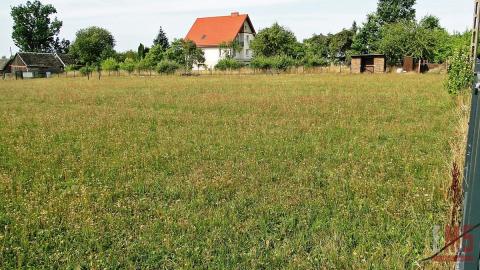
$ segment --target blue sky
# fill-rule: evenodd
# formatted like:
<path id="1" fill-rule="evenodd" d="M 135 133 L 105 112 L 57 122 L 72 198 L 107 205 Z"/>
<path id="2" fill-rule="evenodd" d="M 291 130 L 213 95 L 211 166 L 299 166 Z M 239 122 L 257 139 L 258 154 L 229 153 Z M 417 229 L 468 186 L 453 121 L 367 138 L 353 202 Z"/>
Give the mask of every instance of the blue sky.
<path id="1" fill-rule="evenodd" d="M 275 21 L 293 30 L 300 40 L 310 36 L 314 33 L 325 33 L 334 32 L 350 27 L 354 20 L 361 24 L 368 13 L 375 11 L 377 0 L 222 0 L 185 0 L 181 1 L 167 0 L 101 0 L 44 0 L 41 2 L 53 4 L 58 10 L 58 18 L 63 20 L 64 24 L 60 36 L 73 40 L 78 29 L 90 26 L 101 26 L 111 31 L 117 40 L 117 50 L 135 49 L 140 42 L 150 46 L 159 26 L 163 26 L 169 38 L 181 37 L 185 36 L 196 17 L 226 15 L 233 11 L 249 14 L 255 27 L 259 29 L 269 26 Z M 421 17 L 427 14 L 439 16 L 443 26 L 450 31 L 464 31 L 472 24 L 473 0 L 417 0 L 417 16 Z M 2 0 L 0 4 L 0 19 L 4 27 L 0 27 L 0 55 L 8 55 L 10 46 L 14 53 L 18 50 L 14 45 L 11 39 L 11 33 L 12 21 L 9 14 L 11 6 L 26 2 L 15 0 Z"/>

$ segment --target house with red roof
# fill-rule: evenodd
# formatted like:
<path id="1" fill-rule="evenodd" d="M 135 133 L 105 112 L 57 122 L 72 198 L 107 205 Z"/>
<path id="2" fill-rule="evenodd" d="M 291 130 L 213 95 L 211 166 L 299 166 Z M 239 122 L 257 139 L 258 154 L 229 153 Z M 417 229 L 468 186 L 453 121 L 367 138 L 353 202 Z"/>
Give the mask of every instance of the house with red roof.
<path id="1" fill-rule="evenodd" d="M 198 18 L 193 25 L 185 38 L 192 41 L 200 48 L 204 51 L 206 61 L 203 65 L 207 68 L 212 68 L 217 64 L 219 60 L 225 58 L 228 54 L 239 61 L 246 63 L 250 62 L 253 56 L 252 50 L 250 48 L 250 43 L 254 38 L 256 33 L 248 14 L 240 14 L 234 11 L 230 16 L 225 16 Z M 239 45 L 237 49 L 226 49 L 221 45 L 229 44 L 235 43 Z"/>

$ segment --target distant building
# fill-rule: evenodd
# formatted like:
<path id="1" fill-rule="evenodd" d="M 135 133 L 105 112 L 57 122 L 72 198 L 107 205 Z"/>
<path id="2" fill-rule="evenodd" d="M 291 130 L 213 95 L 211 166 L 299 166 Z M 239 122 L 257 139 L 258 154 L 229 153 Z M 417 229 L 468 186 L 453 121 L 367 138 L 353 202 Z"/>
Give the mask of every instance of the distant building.
<path id="1" fill-rule="evenodd" d="M 386 56 L 382 54 L 367 54 L 365 55 L 353 55 L 351 61 L 351 72 L 355 74 L 364 73 L 370 73 L 374 74 L 381 73 L 385 73 L 386 69 Z"/>
<path id="2" fill-rule="evenodd" d="M 10 73 L 10 67 L 11 59 L 5 58 L 4 59 L 0 59 L 0 76 L 2 76 L 7 73 Z"/>
<path id="3" fill-rule="evenodd" d="M 250 45 L 256 34 L 254 27 L 248 15 L 235 12 L 228 16 L 211 17 L 203 18 L 198 18 L 193 25 L 185 38 L 192 41 L 200 48 L 204 51 L 206 60 L 204 64 L 205 68 L 212 68 L 222 59 L 226 56 L 221 47 L 222 44 L 226 44 L 237 41 L 242 50 L 230 52 L 230 54 L 234 56 L 234 59 L 245 63 L 249 63 L 253 56 Z"/>
<path id="4" fill-rule="evenodd" d="M 11 72 L 16 73 L 20 72 L 23 73 L 28 73 L 28 76 L 32 76 L 36 77 L 36 74 L 54 73 L 58 73 L 63 72 L 66 66 L 75 64 L 75 62 L 70 56 L 65 54 L 47 53 L 42 53 L 20 52 L 15 55 L 10 64 Z"/>

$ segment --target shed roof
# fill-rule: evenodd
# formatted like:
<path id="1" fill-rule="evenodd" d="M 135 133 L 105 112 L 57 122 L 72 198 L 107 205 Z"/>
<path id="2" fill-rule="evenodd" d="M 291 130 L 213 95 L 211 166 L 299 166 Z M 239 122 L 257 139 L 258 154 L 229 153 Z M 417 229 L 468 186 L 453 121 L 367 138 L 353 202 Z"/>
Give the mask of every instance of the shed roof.
<path id="1" fill-rule="evenodd" d="M 193 41 L 199 47 L 212 47 L 219 46 L 221 43 L 234 41 L 238 34 L 242 31 L 244 23 L 248 22 L 253 32 L 256 33 L 248 15 L 244 14 L 233 13 L 229 16 L 224 16 L 200 18 L 197 19 L 186 36 L 186 39 Z"/>
<path id="2" fill-rule="evenodd" d="M 22 60 L 25 64 L 26 66 L 33 67 L 54 67 L 63 66 L 63 65 L 56 56 L 52 53 L 37 53 L 25 52 L 21 52 L 17 54 Z"/>
<path id="3" fill-rule="evenodd" d="M 358 55 L 353 55 L 350 57 L 354 58 L 369 57 L 386 57 L 386 55 L 384 54 L 362 54 Z"/>
<path id="4" fill-rule="evenodd" d="M 70 55 L 68 54 L 57 54 L 57 56 L 59 59 L 64 65 L 64 66 L 75 65 L 76 63 L 75 59 Z"/>

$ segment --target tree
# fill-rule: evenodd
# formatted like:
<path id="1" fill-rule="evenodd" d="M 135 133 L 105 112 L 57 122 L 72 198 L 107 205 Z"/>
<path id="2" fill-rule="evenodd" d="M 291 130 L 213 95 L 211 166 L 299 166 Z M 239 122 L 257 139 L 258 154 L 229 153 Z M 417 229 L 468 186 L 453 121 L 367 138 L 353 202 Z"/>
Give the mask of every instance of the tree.
<path id="1" fill-rule="evenodd" d="M 136 52 L 132 50 L 128 50 L 128 51 L 117 53 L 116 53 L 115 57 L 118 62 L 123 62 L 128 58 L 135 59 L 133 60 L 138 60 L 138 52 Z"/>
<path id="2" fill-rule="evenodd" d="M 164 52 L 165 54 L 163 47 L 160 45 L 154 45 L 145 56 L 145 58 L 144 59 L 147 66 L 152 68 L 157 66 L 164 58 Z"/>
<path id="3" fill-rule="evenodd" d="M 416 0 L 379 0 L 377 9 L 377 13 L 380 24 L 383 25 L 391 23 L 396 23 L 402 21 L 415 21 L 416 11 L 413 6 L 416 4 Z"/>
<path id="4" fill-rule="evenodd" d="M 53 44 L 53 50 L 58 53 L 64 54 L 68 54 L 70 49 L 70 41 L 65 39 L 59 40 L 58 36 Z"/>
<path id="5" fill-rule="evenodd" d="M 115 55 L 114 48 L 115 44 L 115 40 L 112 34 L 108 30 L 98 27 L 88 27 L 90 28 L 83 29 L 77 32 L 75 41 L 72 45 L 70 49 L 70 53 L 76 58 L 80 60 L 84 64 L 97 64 L 106 59 Z"/>
<path id="6" fill-rule="evenodd" d="M 423 17 L 420 22 L 420 26 L 427 29 L 433 30 L 438 29 L 442 29 L 441 25 L 440 24 L 440 20 L 438 17 L 430 15 L 426 15 L 428 16 Z"/>
<path id="7" fill-rule="evenodd" d="M 160 27 L 156 38 L 154 39 L 153 44 L 156 45 L 160 45 L 163 49 L 164 51 L 169 48 L 169 42 L 167 37 L 166 36 L 165 32 L 164 32 L 162 27 Z"/>
<path id="8" fill-rule="evenodd" d="M 115 58 L 111 57 L 105 60 L 101 63 L 101 69 L 105 71 L 108 71 L 109 74 L 109 76 L 112 71 L 118 71 L 119 67 L 119 63 L 117 62 Z"/>
<path id="9" fill-rule="evenodd" d="M 279 25 L 278 23 L 274 23 L 271 27 L 263 29 L 258 33 L 253 41 L 252 40 L 251 47 L 255 56 L 264 56 L 269 57 L 279 55 L 283 55 L 294 56 L 294 46 L 298 43 L 294 33 L 284 27 Z"/>
<path id="10" fill-rule="evenodd" d="M 204 54 L 203 50 L 199 49 L 193 41 L 189 40 L 182 39 L 182 46 L 185 66 L 186 72 L 190 72 L 192 69 L 194 65 L 204 64 L 205 60 Z"/>
<path id="11" fill-rule="evenodd" d="M 318 35 L 314 34 L 311 38 L 304 40 L 304 43 L 307 56 L 315 56 L 321 58 L 328 58 L 329 56 L 329 50 L 330 36 L 327 36 L 322 34 Z"/>
<path id="12" fill-rule="evenodd" d="M 378 43 L 381 38 L 381 26 L 379 18 L 376 14 L 372 13 L 372 14 L 367 15 L 367 20 L 359 30 L 357 35 L 353 38 L 352 47 L 352 52 L 362 54 L 373 53 L 378 52 Z"/>
<path id="13" fill-rule="evenodd" d="M 137 50 L 138 58 L 141 59 L 139 60 L 144 59 L 145 55 L 145 47 L 141 42 Z"/>
<path id="14" fill-rule="evenodd" d="M 355 34 L 351 29 L 344 29 L 338 33 L 331 36 L 330 38 L 328 47 L 329 55 L 332 61 L 341 60 L 346 60 L 347 51 L 351 49 L 353 41 Z"/>
<path id="15" fill-rule="evenodd" d="M 136 63 L 134 59 L 128 58 L 124 60 L 124 62 L 120 64 L 120 68 L 125 71 L 127 71 L 129 75 L 134 71 L 136 67 Z"/>
<path id="16" fill-rule="evenodd" d="M 224 42 L 220 44 L 220 49 L 222 52 L 222 56 L 223 54 L 226 58 L 230 58 L 230 59 L 235 57 L 236 53 L 241 52 L 241 51 L 243 48 L 243 47 L 237 40 L 229 42 Z"/>
<path id="17" fill-rule="evenodd" d="M 404 57 L 407 56 L 411 56 L 418 59 L 428 60 L 433 62 L 435 59 L 435 51 L 441 46 L 440 42 L 445 42 L 437 38 L 438 33 L 437 30 L 433 30 L 425 28 L 414 22 L 408 22 L 402 22 L 386 25 L 382 31 L 382 39 L 379 43 L 380 51 L 387 55 L 387 60 L 390 65 L 397 65 L 401 64 Z"/>
<path id="18" fill-rule="evenodd" d="M 167 60 L 173 61 L 185 67 L 185 72 L 190 72 L 194 65 L 198 65 L 205 62 L 204 52 L 199 47 L 198 49 L 196 45 L 193 41 L 181 39 L 177 39 L 172 43 L 169 49 L 165 52 L 165 56 Z"/>
<path id="19" fill-rule="evenodd" d="M 43 5 L 40 1 L 36 0 L 32 2 L 28 0 L 25 5 L 19 5 L 11 8 L 11 15 L 14 23 L 13 27 L 12 38 L 16 46 L 20 48 L 21 51 L 38 52 L 49 52 L 54 50 L 56 40 L 58 43 L 58 35 L 63 23 L 56 18 L 50 18 L 58 12 L 55 7 L 49 4 Z"/>

